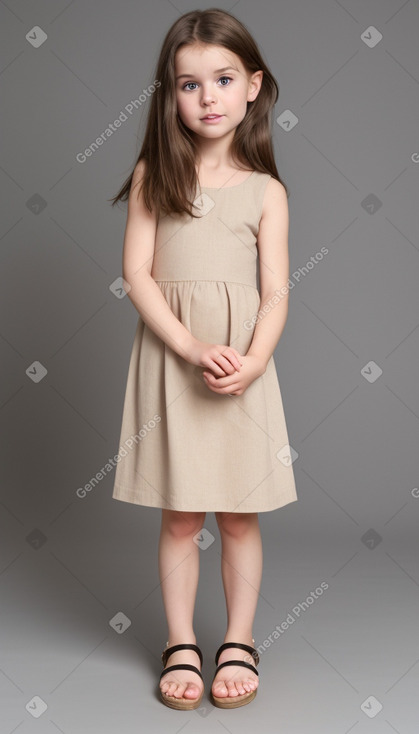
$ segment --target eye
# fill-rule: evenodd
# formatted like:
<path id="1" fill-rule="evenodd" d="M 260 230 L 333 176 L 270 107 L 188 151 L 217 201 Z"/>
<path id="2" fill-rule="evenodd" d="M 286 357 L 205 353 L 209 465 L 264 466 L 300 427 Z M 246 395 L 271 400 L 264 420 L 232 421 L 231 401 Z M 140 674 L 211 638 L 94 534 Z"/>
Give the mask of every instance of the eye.
<path id="1" fill-rule="evenodd" d="M 183 89 L 185 89 L 192 84 L 192 85 L 195 84 L 196 86 L 196 83 L 192 82 L 188 82 L 190 83 L 186 83 L 183 87 Z"/>
<path id="2" fill-rule="evenodd" d="M 185 84 L 184 84 L 182 88 L 184 90 L 191 91 L 195 91 L 187 88 L 191 86 L 189 85 L 193 85 L 197 86 L 197 83 L 193 82 L 189 82 Z M 225 80 L 232 81 L 232 78 L 228 76 L 223 76 L 219 78 L 219 82 L 221 80 Z M 223 84 L 220 86 L 228 86 L 228 84 Z"/>

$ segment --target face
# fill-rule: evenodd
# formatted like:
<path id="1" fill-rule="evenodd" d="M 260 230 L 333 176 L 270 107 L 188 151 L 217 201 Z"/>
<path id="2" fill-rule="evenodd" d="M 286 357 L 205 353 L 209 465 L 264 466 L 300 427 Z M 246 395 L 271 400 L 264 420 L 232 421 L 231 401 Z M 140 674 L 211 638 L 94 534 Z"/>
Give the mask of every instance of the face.
<path id="1" fill-rule="evenodd" d="M 249 74 L 238 56 L 221 46 L 209 45 L 190 45 L 181 47 L 176 53 L 175 58 L 176 100 L 179 117 L 186 126 L 199 137 L 210 139 L 222 137 L 235 130 L 247 113 L 247 103 L 255 100 L 261 87 L 263 72 L 259 71 Z M 206 115 L 216 115 L 220 117 L 211 122 L 203 120 Z"/>

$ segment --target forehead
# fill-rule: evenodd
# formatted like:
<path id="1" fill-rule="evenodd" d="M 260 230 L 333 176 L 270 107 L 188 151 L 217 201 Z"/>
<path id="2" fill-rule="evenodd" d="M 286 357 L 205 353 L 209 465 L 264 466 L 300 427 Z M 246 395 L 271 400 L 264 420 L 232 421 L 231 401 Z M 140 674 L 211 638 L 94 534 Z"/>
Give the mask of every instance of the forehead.
<path id="1" fill-rule="evenodd" d="M 179 48 L 175 55 L 175 74 L 190 73 L 196 71 L 211 73 L 216 70 L 227 67 L 235 69 L 245 74 L 245 69 L 241 60 L 236 54 L 224 47 L 212 44 L 195 44 L 193 45 L 185 45 Z"/>

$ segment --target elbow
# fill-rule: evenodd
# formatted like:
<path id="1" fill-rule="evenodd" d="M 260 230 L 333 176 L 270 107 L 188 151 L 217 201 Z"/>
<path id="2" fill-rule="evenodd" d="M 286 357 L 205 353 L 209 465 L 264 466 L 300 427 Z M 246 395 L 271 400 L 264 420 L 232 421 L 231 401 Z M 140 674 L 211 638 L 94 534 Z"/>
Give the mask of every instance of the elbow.
<path id="1" fill-rule="evenodd" d="M 146 279 L 151 278 L 150 274 L 147 270 L 143 270 L 133 271 L 133 269 L 123 268 L 122 275 L 123 280 L 127 283 L 130 288 L 135 287 L 140 284 Z"/>

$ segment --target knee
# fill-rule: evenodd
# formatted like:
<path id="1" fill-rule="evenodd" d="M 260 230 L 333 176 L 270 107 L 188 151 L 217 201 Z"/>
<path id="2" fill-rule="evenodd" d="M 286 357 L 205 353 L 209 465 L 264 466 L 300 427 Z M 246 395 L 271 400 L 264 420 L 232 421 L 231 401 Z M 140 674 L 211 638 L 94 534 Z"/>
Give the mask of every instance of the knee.
<path id="1" fill-rule="evenodd" d="M 162 510 L 162 524 L 171 535 L 178 539 L 194 536 L 203 526 L 206 514 L 205 512 L 185 512 L 166 510 Z"/>
<path id="2" fill-rule="evenodd" d="M 244 537 L 247 533 L 253 529 L 258 520 L 258 513 L 233 513 L 215 512 L 216 518 L 221 534 L 226 534 L 237 539 Z"/>

